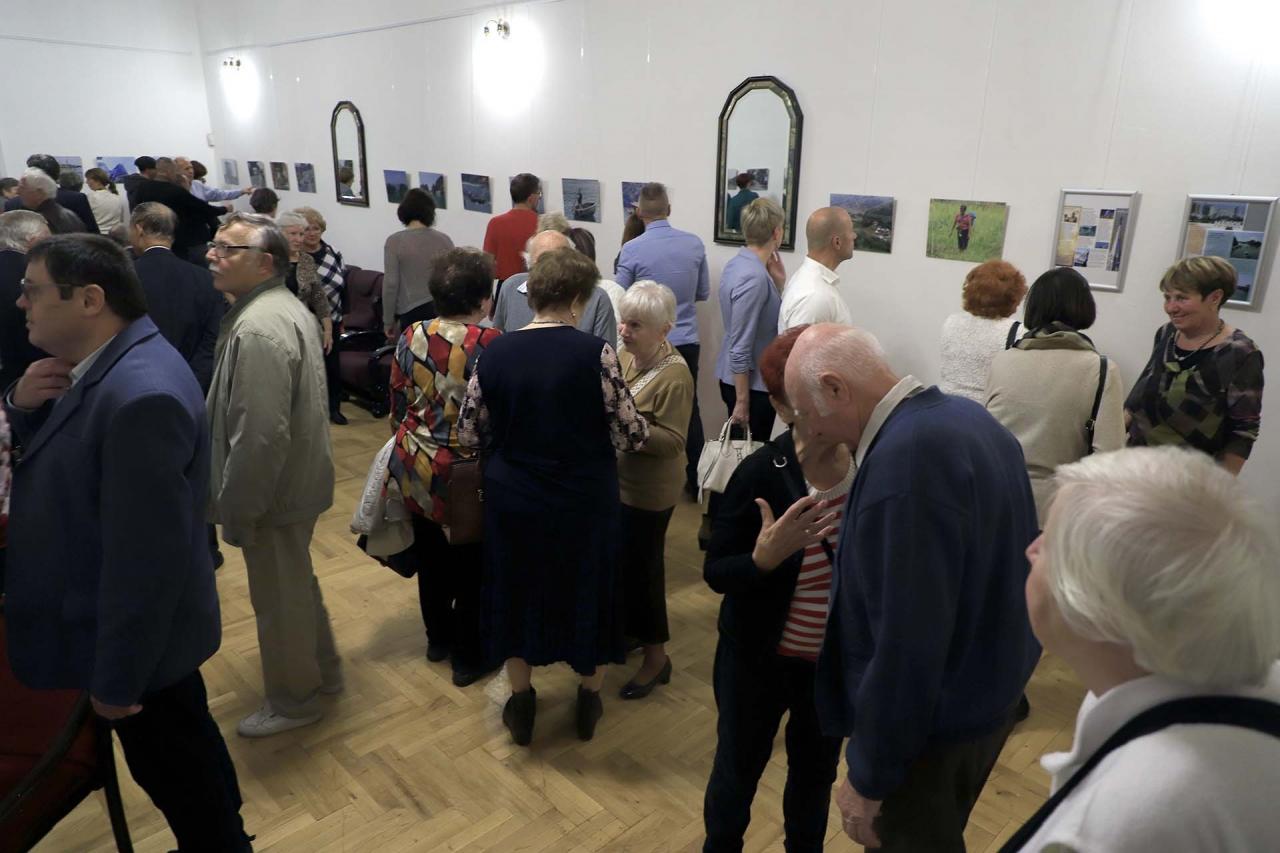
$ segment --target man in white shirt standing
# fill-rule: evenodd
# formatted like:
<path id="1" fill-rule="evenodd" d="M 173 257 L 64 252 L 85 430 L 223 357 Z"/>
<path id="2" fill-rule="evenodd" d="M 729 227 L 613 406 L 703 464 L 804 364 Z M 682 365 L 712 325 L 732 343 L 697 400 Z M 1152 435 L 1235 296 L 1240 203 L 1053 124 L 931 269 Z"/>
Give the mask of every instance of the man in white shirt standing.
<path id="1" fill-rule="evenodd" d="M 834 270 L 853 255 L 855 235 L 851 217 L 847 210 L 837 207 L 824 207 L 811 214 L 806 225 L 806 237 L 809 248 L 806 259 L 785 286 L 779 316 L 778 333 L 799 325 L 829 322 L 852 325 L 852 313 L 838 290 L 839 276 Z"/>

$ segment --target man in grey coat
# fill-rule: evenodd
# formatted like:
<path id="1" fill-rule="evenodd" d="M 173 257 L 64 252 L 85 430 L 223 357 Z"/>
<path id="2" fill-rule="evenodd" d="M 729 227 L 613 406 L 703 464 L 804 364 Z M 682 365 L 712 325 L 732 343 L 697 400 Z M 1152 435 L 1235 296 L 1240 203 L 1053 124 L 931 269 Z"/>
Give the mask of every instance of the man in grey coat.
<path id="1" fill-rule="evenodd" d="M 492 324 L 505 332 L 520 329 L 533 320 L 534 312 L 527 302 L 527 271 L 510 276 L 499 288 Z M 599 336 L 614 347 L 617 342 L 617 322 L 610 299 L 605 291 L 597 287 L 589 299 L 577 324 L 578 330 Z M 562 233 L 548 230 L 537 233 L 528 242 L 526 252 L 530 268 L 542 254 L 557 249 L 575 247 L 569 237 Z"/>
<path id="2" fill-rule="evenodd" d="M 328 429 L 327 397 L 320 329 L 311 313 L 283 284 L 289 265 L 288 241 L 270 218 L 254 214 L 233 213 L 218 232 L 207 257 L 216 288 L 235 301 L 221 322 L 208 401 L 212 444 L 211 519 L 222 526 L 224 541 L 243 550 L 258 630 L 265 691 L 265 705 L 239 723 L 238 733 L 249 738 L 267 736 L 319 721 L 319 693 L 337 693 L 343 688 L 340 661 L 309 551 L 317 517 L 333 503 L 334 473 Z"/>

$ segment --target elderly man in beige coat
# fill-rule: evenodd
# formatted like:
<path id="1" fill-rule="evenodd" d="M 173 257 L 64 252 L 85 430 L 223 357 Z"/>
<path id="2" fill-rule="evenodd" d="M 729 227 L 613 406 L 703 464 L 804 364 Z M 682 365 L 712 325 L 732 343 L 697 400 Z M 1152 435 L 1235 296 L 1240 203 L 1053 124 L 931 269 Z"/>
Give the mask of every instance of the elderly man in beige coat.
<path id="1" fill-rule="evenodd" d="M 265 690 L 265 704 L 238 724 L 241 736 L 264 737 L 319 721 L 319 694 L 342 690 L 341 662 L 308 550 L 318 516 L 333 503 L 334 473 L 329 437 L 323 352 L 318 327 L 311 314 L 283 283 L 290 259 L 287 240 L 271 219 L 253 214 L 232 213 L 207 254 L 216 287 L 235 302 L 222 320 L 208 400 L 212 447 L 211 510 L 213 521 L 222 524 L 224 541 L 243 550 L 258 630 Z"/>

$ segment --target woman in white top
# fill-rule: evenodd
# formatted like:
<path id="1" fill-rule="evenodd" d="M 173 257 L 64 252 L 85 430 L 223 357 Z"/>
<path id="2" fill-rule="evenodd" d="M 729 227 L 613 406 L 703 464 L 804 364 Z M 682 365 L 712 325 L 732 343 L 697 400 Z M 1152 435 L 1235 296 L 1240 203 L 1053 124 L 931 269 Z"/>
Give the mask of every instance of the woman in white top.
<path id="1" fill-rule="evenodd" d="M 945 393 L 966 397 L 980 403 L 985 403 L 989 369 L 994 356 L 1011 344 L 1018 331 L 1012 318 L 1027 291 L 1025 278 L 1017 268 L 1004 260 L 992 260 L 974 267 L 965 278 L 962 296 L 963 311 L 951 315 L 944 321 L 941 339 L 940 389 Z"/>
<path id="2" fill-rule="evenodd" d="M 585 228 L 573 227 L 568 231 L 568 235 L 579 252 L 596 262 L 596 249 L 594 235 Z M 602 278 L 597 283 L 597 288 L 604 291 L 609 298 L 616 321 L 621 323 L 621 300 L 626 291 L 614 281 Z M 620 348 L 621 344 L 621 337 L 615 334 L 614 339 L 608 342 Z"/>
<path id="3" fill-rule="evenodd" d="M 118 194 L 115 184 L 104 169 L 92 168 L 83 173 L 88 190 L 86 194 L 93 214 L 102 235 L 109 235 L 112 230 L 125 224 L 125 198 Z"/>
<path id="4" fill-rule="evenodd" d="M 1206 455 L 1174 447 L 1128 449 L 1089 457 L 1058 470 L 1058 488 L 1043 535 L 1027 550 L 1031 566 L 1026 592 L 1030 621 L 1045 649 L 1072 667 L 1088 691 L 1079 713 L 1071 752 L 1046 755 L 1041 763 L 1052 776 L 1052 799 L 1003 849 L 1100 851 L 1273 850 L 1277 843 L 1276 793 L 1280 785 L 1280 583 L 1272 521 L 1233 477 Z M 1251 728 L 1225 705 L 1251 704 L 1255 719 L 1270 721 L 1270 734 Z M 1214 705 L 1214 723 L 1201 706 L 1177 715 L 1165 702 L 1206 696 L 1195 705 Z M 1100 748 L 1127 726 L 1143 734 L 1105 752 Z M 1157 716 L 1177 725 L 1143 724 Z"/>
<path id="5" fill-rule="evenodd" d="M 1056 468 L 1094 452 L 1114 451 L 1125 446 L 1123 383 L 1115 363 L 1103 358 L 1083 331 L 1091 327 L 1096 317 L 1096 306 L 1086 278 L 1072 268 L 1064 267 L 1047 271 L 1034 282 L 1027 297 L 1025 313 L 1026 333 L 1009 349 L 997 354 L 991 364 L 985 406 L 1022 444 L 1041 527 L 1045 520 Z M 1096 402 L 1097 410 L 1092 429 L 1088 428 Z"/>

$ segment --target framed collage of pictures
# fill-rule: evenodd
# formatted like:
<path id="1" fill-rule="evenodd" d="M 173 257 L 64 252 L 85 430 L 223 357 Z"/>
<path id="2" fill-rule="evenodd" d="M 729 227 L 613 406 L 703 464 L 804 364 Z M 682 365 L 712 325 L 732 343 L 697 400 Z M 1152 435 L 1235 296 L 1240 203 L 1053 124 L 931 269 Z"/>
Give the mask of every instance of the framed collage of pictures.
<path id="1" fill-rule="evenodd" d="M 1116 292 L 1122 291 L 1138 208 L 1139 196 L 1138 191 L 1116 191 L 1085 189 L 1065 189 L 1061 191 L 1054 244 L 1053 265 L 1060 267 L 1072 267 L 1085 276 L 1092 289 Z"/>
<path id="2" fill-rule="evenodd" d="M 1188 195 L 1184 216 L 1178 258 L 1197 256 L 1216 256 L 1227 260 L 1237 271 L 1237 289 L 1226 305 L 1247 308 L 1261 308 L 1261 285 L 1266 280 L 1270 259 L 1270 227 L 1277 198 L 1272 196 L 1199 195 Z"/>

